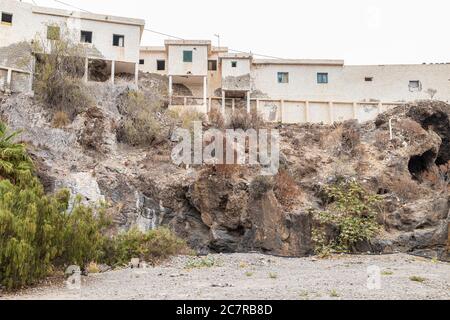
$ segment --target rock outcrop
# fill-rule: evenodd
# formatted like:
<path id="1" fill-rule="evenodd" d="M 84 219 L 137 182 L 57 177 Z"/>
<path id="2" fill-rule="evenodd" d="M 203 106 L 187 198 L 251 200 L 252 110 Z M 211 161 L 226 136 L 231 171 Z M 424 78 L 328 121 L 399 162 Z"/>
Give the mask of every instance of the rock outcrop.
<path id="1" fill-rule="evenodd" d="M 134 225 L 146 230 L 163 225 L 169 226 L 201 253 L 214 252 L 241 252 L 256 251 L 285 256 L 301 256 L 312 254 L 315 248 L 310 236 L 313 225 L 310 209 L 321 210 L 324 206 L 321 196 L 321 189 L 337 177 L 356 179 L 369 191 L 380 195 L 383 200 L 378 219 L 384 230 L 378 237 L 369 243 L 360 243 L 357 248 L 362 251 L 387 252 L 399 251 L 448 260 L 449 214 L 450 106 L 444 103 L 425 101 L 402 106 L 380 115 L 376 121 L 360 124 L 351 121 L 331 126 L 319 125 L 277 125 L 282 137 L 281 170 L 293 181 L 283 182 L 299 191 L 288 195 L 276 177 L 255 192 L 255 184 L 260 178 L 257 168 L 240 168 L 226 172 L 215 166 L 186 168 L 172 164 L 170 153 L 175 144 L 169 137 L 162 143 L 144 148 L 136 148 L 118 143 L 114 131 L 122 116 L 118 107 L 122 93 L 130 89 L 128 85 L 95 84 L 92 93 L 98 105 L 78 116 L 75 121 L 64 129 L 53 128 L 47 111 L 28 95 L 14 95 L 1 99 L 0 116 L 11 128 L 23 130 L 21 139 L 27 142 L 38 168 L 38 174 L 49 193 L 62 186 L 82 195 L 86 201 L 106 200 L 114 214 L 117 229 L 127 229 Z M 156 79 L 144 78 L 143 87 L 149 84 L 154 87 Z M 157 92 L 154 101 L 160 101 L 164 88 Z M 393 136 L 390 140 L 390 118 Z M 151 87 L 146 94 L 151 94 Z"/>

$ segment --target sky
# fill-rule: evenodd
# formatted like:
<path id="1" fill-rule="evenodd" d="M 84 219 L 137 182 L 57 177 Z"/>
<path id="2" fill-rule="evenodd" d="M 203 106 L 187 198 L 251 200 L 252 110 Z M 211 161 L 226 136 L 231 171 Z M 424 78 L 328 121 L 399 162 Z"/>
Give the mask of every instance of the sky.
<path id="1" fill-rule="evenodd" d="M 60 0 L 66 3 L 92 12 L 146 19 L 146 28 L 186 39 L 200 39 L 211 40 L 215 46 L 219 43 L 216 34 L 220 35 L 220 44 L 233 49 L 280 58 L 317 59 L 344 59 L 347 64 L 397 64 L 450 62 L 450 20 L 447 16 L 450 12 L 450 1 L 445 0 L 293 0 L 152 0 Z M 141 44 L 161 46 L 167 37 L 146 31 Z M 39 5 L 68 9 L 72 9 L 54 0 L 24 0 Z"/>

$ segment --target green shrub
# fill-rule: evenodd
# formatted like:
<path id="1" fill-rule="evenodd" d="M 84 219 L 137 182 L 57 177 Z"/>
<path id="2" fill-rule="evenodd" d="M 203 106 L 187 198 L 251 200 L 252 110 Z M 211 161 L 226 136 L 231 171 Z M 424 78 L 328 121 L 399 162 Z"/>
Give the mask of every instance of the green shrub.
<path id="1" fill-rule="evenodd" d="M 127 232 L 120 234 L 115 238 L 109 240 L 105 245 L 104 251 L 105 253 L 104 261 L 109 264 L 115 266 L 128 264 L 132 258 L 139 258 L 140 260 L 149 262 L 153 264 L 166 259 L 171 256 L 177 254 L 188 253 L 188 248 L 186 242 L 180 239 L 167 228 L 161 228 L 148 231 L 146 234 L 134 228 Z"/>
<path id="2" fill-rule="evenodd" d="M 5 124 L 0 121 L 0 181 L 3 179 L 9 179 L 13 183 L 25 183 L 31 179 L 33 166 L 31 159 L 28 155 L 24 144 L 16 143 L 13 141 L 19 133 L 17 132 L 9 132 Z"/>
<path id="3" fill-rule="evenodd" d="M 0 185 L 0 281 L 2 285 L 9 289 L 32 284 L 48 275 L 53 261 L 61 251 L 63 232 L 63 214 L 65 210 L 68 197 L 67 191 L 52 197 L 45 196 L 42 185 L 34 178 L 25 188 L 14 185 L 8 180 L 1 180 Z"/>
<path id="4" fill-rule="evenodd" d="M 88 266 L 90 262 L 98 262 L 102 257 L 102 251 L 104 243 L 106 239 L 104 235 L 110 225 L 111 221 L 106 215 L 103 206 L 96 212 L 92 206 L 85 206 L 81 204 L 81 199 L 77 197 L 72 210 L 64 215 L 64 223 L 63 246 L 62 252 L 59 259 L 66 265 L 78 265 L 84 267 Z"/>
<path id="5" fill-rule="evenodd" d="M 34 169 L 24 145 L 11 142 L 17 133 L 7 134 L 6 126 L 0 122 L 0 285 L 4 286 L 9 289 L 17 288 L 35 283 L 48 275 L 54 266 L 63 266 L 74 263 L 84 267 L 91 259 L 95 259 L 99 254 L 98 249 L 102 241 L 102 231 L 105 224 L 103 215 L 96 216 L 93 209 L 82 205 L 79 200 L 76 201 L 71 212 L 68 212 L 70 194 L 67 190 L 63 190 L 53 195 L 46 195 L 42 185 L 33 173 Z"/>
<path id="6" fill-rule="evenodd" d="M 332 251 L 347 252 L 354 249 L 355 244 L 362 241 L 367 241 L 374 237 L 379 231 L 380 227 L 376 219 L 380 198 L 376 195 L 371 194 L 364 189 L 360 184 L 355 181 L 341 181 L 333 185 L 325 187 L 325 196 L 328 206 L 326 211 L 318 212 L 313 211 L 316 225 L 313 231 L 313 240 L 316 245 L 316 253 L 326 255 Z M 326 229 L 330 226 L 337 228 L 338 234 L 336 239 L 330 239 L 326 233 Z"/>

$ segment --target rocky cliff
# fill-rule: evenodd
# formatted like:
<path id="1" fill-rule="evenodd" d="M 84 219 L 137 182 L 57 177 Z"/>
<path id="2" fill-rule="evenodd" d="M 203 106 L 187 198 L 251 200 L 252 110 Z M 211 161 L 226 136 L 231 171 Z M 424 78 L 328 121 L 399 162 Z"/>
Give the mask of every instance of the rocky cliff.
<path id="1" fill-rule="evenodd" d="M 165 140 L 144 148 L 137 148 L 117 142 L 117 125 L 121 120 L 120 103 L 121 95 L 131 88 L 125 83 L 113 87 L 106 84 L 91 85 L 91 93 L 97 103 L 63 129 L 53 128 L 48 111 L 28 95 L 22 94 L 0 98 L 0 116 L 12 129 L 24 130 L 20 138 L 28 143 L 29 149 L 39 169 L 38 173 L 48 192 L 64 187 L 92 202 L 105 200 L 114 214 L 117 229 L 127 229 L 134 225 L 146 230 L 167 224 L 200 252 L 241 252 L 256 251 L 285 256 L 303 256 L 315 252 L 311 234 L 314 222 L 310 209 L 321 210 L 326 205 L 321 194 L 323 187 L 338 177 L 359 181 L 366 189 L 382 198 L 378 219 L 384 230 L 375 239 L 358 244 L 357 250 L 387 253 L 398 251 L 448 259 L 450 128 L 450 106 L 444 103 L 427 101 L 408 104 L 381 115 L 376 121 L 360 124 L 352 121 L 331 126 L 314 124 L 285 126 L 279 125 L 274 126 L 281 131 L 282 143 L 281 168 L 278 176 L 268 179 L 260 177 L 258 168 L 246 167 L 195 166 L 188 168 L 174 165 L 169 157 L 176 142 L 171 139 L 174 126 L 161 117 Z M 156 84 L 147 79 L 141 84 L 150 93 Z M 163 104 L 164 100 L 155 93 L 155 99 Z"/>

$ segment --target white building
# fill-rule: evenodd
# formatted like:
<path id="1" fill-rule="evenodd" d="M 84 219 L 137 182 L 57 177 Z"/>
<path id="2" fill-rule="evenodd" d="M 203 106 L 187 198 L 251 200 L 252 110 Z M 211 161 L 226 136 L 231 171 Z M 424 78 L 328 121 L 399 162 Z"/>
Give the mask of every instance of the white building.
<path id="1" fill-rule="evenodd" d="M 185 85 L 191 93 L 191 97 L 179 96 L 170 90 L 172 106 L 179 108 L 186 107 L 207 111 L 215 104 L 219 104 L 224 114 L 230 105 L 233 110 L 238 104 L 246 106 L 247 110 L 254 108 L 263 113 L 268 120 L 281 121 L 288 123 L 311 122 L 330 122 L 351 119 L 369 120 L 374 118 L 378 113 L 403 102 L 434 98 L 444 101 L 450 102 L 450 63 L 413 65 L 381 65 L 351 66 L 345 65 L 343 60 L 273 59 L 255 59 L 249 54 L 241 54 L 229 53 L 227 48 L 214 48 L 209 41 L 193 41 L 169 40 L 164 47 L 145 47 L 141 49 L 140 71 L 167 75 L 171 88 L 176 82 Z"/>
<path id="2" fill-rule="evenodd" d="M 62 35 L 67 35 L 74 41 L 81 43 L 86 49 L 87 54 L 86 69 L 93 60 L 101 60 L 106 62 L 106 66 L 111 74 L 111 81 L 114 81 L 114 75 L 120 73 L 138 74 L 138 66 L 140 51 L 140 44 L 145 22 L 143 20 L 96 14 L 84 12 L 72 11 L 41 7 L 15 0 L 1 0 L 0 5 L 1 20 L 0 25 L 0 47 L 6 47 L 23 42 L 30 42 L 37 38 L 44 40 L 42 41 L 54 40 Z M 7 50 L 3 50 L 3 54 L 0 57 L 0 66 L 4 71 L 14 67 L 12 71 L 6 71 L 9 73 L 20 72 L 20 67 L 7 65 L 9 59 Z M 7 82 L 12 80 L 8 78 Z"/>

